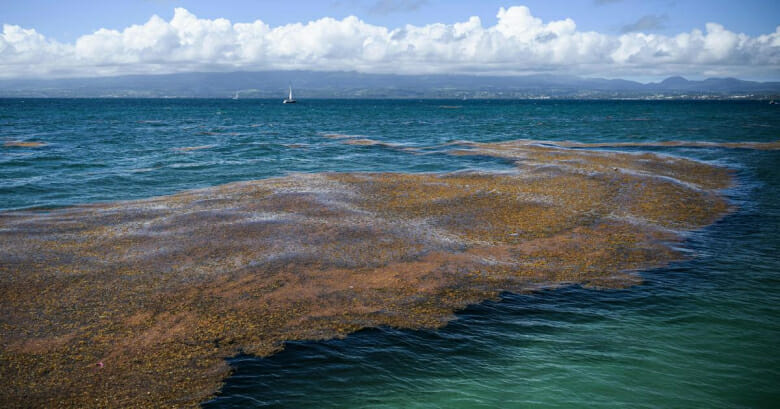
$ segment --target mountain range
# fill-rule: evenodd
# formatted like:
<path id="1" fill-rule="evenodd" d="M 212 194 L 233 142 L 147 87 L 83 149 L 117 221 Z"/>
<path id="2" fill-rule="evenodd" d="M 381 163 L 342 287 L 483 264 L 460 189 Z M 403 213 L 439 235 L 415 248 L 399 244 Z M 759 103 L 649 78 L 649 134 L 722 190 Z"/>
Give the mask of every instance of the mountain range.
<path id="1" fill-rule="evenodd" d="M 260 72 L 186 73 L 158 75 L 136 75 L 109 77 L 54 79 L 0 79 L 0 97 L 129 97 L 152 98 L 232 98 L 283 98 L 291 84 L 298 99 L 313 98 L 559 98 L 592 99 L 635 98 L 646 99 L 722 99 L 735 98 L 758 99 L 780 99 L 780 82 L 763 82 L 747 81 L 734 78 L 711 78 L 695 81 L 676 76 L 652 84 L 620 79 L 608 79 L 555 75 L 499 76 L 453 75 L 413 75 L 367 74 L 351 72 L 284 71 L 264 71 Z"/>

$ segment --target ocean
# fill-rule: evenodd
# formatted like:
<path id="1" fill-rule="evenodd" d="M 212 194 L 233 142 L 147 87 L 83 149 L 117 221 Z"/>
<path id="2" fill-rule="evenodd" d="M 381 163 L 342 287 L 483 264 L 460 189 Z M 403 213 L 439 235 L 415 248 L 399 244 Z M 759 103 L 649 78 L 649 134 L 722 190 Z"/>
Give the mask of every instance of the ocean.
<path id="1" fill-rule="evenodd" d="M 143 199 L 235 182 L 328 172 L 376 172 L 425 173 L 512 172 L 512 162 L 490 155 L 449 155 L 446 147 L 462 142 L 493 143 L 523 139 L 545 144 L 565 141 L 593 145 L 587 149 L 659 154 L 696 160 L 733 170 L 735 184 L 722 191 L 734 211 L 705 227 L 686 232 L 677 247 L 687 258 L 640 272 L 641 282 L 624 288 L 594 288 L 573 284 L 519 293 L 504 292 L 500 298 L 468 306 L 443 328 L 413 330 L 386 326 L 363 329 L 339 339 L 287 342 L 281 352 L 262 358 L 241 354 L 228 360 L 233 370 L 218 394 L 202 404 L 207 408 L 283 407 L 294 408 L 559 408 L 563 407 L 634 408 L 771 408 L 780 400 L 780 256 L 780 150 L 754 149 L 740 142 L 774 142 L 780 139 L 780 111 L 776 105 L 750 101 L 673 101 L 303 100 L 294 105 L 282 105 L 280 100 L 158 99 L 0 99 L 0 204 L 0 211 L 14 212 Z"/>

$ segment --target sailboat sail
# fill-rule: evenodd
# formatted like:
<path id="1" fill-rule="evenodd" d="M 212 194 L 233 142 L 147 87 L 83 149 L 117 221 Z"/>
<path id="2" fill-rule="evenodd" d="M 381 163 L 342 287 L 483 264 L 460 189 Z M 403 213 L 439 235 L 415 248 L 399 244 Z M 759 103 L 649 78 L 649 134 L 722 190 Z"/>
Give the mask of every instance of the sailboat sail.
<path id="1" fill-rule="evenodd" d="M 282 102 L 286 104 L 291 103 L 296 103 L 296 101 L 297 100 L 293 99 L 292 89 L 290 85 L 289 90 L 289 97 Z"/>

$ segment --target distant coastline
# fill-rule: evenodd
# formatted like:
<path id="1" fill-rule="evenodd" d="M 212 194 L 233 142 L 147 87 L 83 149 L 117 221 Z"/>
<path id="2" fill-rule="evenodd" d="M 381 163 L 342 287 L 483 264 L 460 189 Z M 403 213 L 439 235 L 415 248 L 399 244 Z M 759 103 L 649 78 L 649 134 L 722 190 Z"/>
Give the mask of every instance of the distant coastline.
<path id="1" fill-rule="evenodd" d="M 739 95 L 731 96 L 705 95 L 666 95 L 635 97 L 555 97 L 543 96 L 513 97 L 490 96 L 469 98 L 475 101 L 605 101 L 648 102 L 677 101 L 681 102 L 690 101 L 712 102 L 723 101 L 769 102 L 778 99 L 778 97 L 760 95 L 754 96 L 743 96 Z M 102 96 L 42 96 L 38 95 L 22 96 L 0 96 L 0 100 L 22 100 L 26 99 L 55 100 L 59 99 L 66 100 L 147 100 L 230 100 L 230 98 L 179 96 L 126 96 L 122 95 Z M 396 100 L 401 101 L 417 100 L 422 101 L 452 101 L 458 99 L 453 97 L 337 97 L 314 96 L 306 98 L 306 100 L 319 101 L 334 100 L 355 101 L 359 100 L 372 101 Z M 279 98 L 265 97 L 249 97 L 241 99 L 245 102 L 250 101 L 275 101 Z"/>
<path id="2" fill-rule="evenodd" d="M 554 75 L 502 76 L 448 75 L 406 75 L 364 74 L 351 72 L 283 71 L 265 71 L 261 72 L 192 73 L 84 78 L 43 79 L 12 79 L 0 80 L 0 97 L 51 98 L 232 98 L 239 92 L 242 99 L 279 98 L 287 95 L 287 84 L 294 82 L 299 99 L 528 99 L 637 100 L 766 100 L 780 99 L 780 82 L 760 82 L 729 78 L 710 78 L 702 80 L 690 80 L 677 76 L 658 82 L 644 83 L 621 79 L 609 79 Z"/>

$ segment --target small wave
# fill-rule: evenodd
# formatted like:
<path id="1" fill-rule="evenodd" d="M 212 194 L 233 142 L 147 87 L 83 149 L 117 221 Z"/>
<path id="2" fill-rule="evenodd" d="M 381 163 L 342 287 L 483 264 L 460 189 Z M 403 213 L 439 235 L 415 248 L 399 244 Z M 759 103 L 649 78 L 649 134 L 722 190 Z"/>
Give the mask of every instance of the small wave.
<path id="1" fill-rule="evenodd" d="M 180 152 L 188 152 L 198 150 L 208 149 L 213 147 L 216 145 L 200 145 L 202 146 L 198 146 L 182 147 L 172 148 L 172 150 Z"/>
<path id="2" fill-rule="evenodd" d="M 358 138 L 362 138 L 365 136 L 361 135 L 352 135 L 348 134 L 332 133 L 326 133 L 321 135 L 324 137 L 334 139 L 341 139 Z"/>
<path id="3" fill-rule="evenodd" d="M 158 169 L 160 168 L 154 167 L 150 168 L 142 168 L 132 169 L 131 168 L 130 173 L 141 173 L 150 172 Z"/>
<path id="4" fill-rule="evenodd" d="M 203 132 L 199 132 L 195 135 L 206 136 L 216 136 L 220 135 L 229 136 L 237 136 L 241 134 L 237 132 L 228 132 L 208 131 L 201 131 Z"/>
<path id="5" fill-rule="evenodd" d="M 197 162 L 193 163 L 174 163 L 167 166 L 167 167 L 175 169 L 187 169 L 202 168 L 207 167 L 213 164 L 215 162 Z"/>

